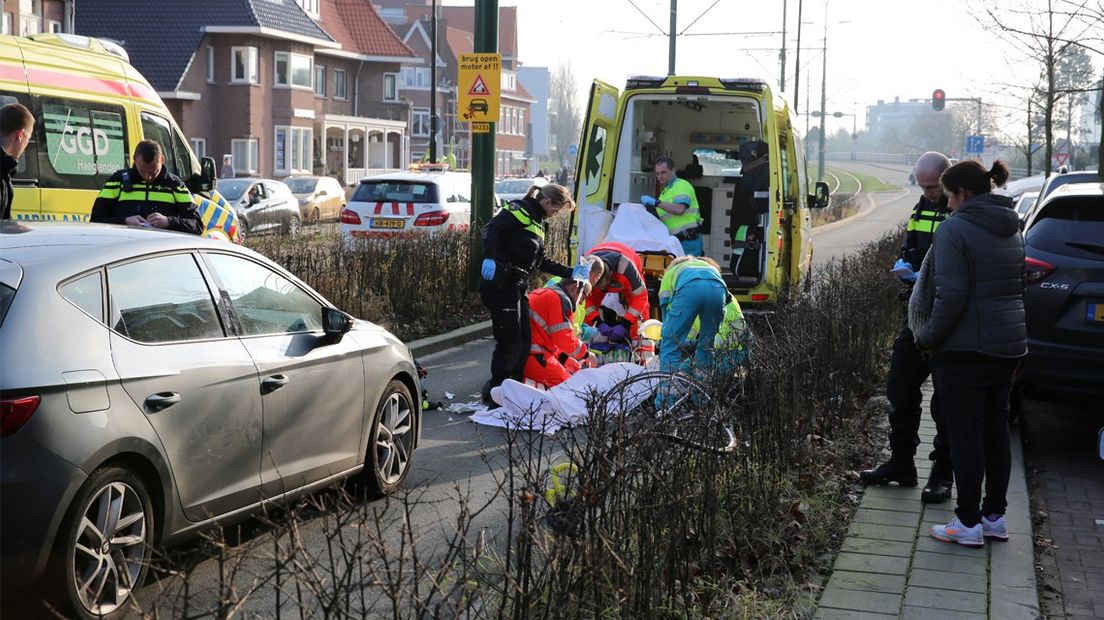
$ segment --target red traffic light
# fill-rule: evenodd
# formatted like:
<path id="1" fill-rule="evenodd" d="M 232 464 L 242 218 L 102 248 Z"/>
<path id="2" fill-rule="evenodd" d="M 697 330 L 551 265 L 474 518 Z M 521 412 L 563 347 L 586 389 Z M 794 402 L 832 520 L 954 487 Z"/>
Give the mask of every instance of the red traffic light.
<path id="1" fill-rule="evenodd" d="M 941 111 L 945 108 L 946 97 L 945 92 L 941 89 L 934 89 L 931 100 L 933 109 L 936 111 Z"/>

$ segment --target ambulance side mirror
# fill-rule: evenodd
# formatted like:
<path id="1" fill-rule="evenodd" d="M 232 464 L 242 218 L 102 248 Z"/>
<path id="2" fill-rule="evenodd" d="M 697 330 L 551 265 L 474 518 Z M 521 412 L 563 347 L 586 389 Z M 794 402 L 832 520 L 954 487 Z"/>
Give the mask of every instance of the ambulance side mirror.
<path id="1" fill-rule="evenodd" d="M 828 207 L 830 198 L 828 185 L 824 182 L 817 182 L 815 185 L 815 193 L 808 196 L 808 208 L 813 209 L 822 209 Z"/>
<path id="2" fill-rule="evenodd" d="M 216 164 L 212 157 L 202 157 L 200 163 L 201 169 L 199 182 L 202 191 L 208 192 L 214 189 L 216 176 Z"/>

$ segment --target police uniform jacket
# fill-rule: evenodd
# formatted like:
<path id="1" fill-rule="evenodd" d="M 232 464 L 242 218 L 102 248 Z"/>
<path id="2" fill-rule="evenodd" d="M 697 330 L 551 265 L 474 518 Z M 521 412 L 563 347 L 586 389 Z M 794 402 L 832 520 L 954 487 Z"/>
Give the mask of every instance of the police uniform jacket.
<path id="1" fill-rule="evenodd" d="M 526 197 L 520 200 L 513 201 L 499 211 L 485 227 L 483 233 L 483 256 L 497 262 L 496 274 L 492 284 L 499 288 L 524 287 L 530 274 L 537 270 L 563 278 L 571 278 L 572 269 L 545 256 L 545 233 L 544 212 L 537 200 Z"/>
<path id="2" fill-rule="evenodd" d="M 901 249 L 900 258 L 911 264 L 912 270 L 918 272 L 925 256 L 933 243 L 935 231 L 950 212 L 947 206 L 947 199 L 945 195 L 938 203 L 934 203 L 922 196 L 914 208 L 908 220 L 904 242 Z"/>
<path id="3" fill-rule="evenodd" d="M 168 172 L 163 165 L 159 176 L 147 184 L 134 167 L 115 172 L 105 183 L 93 205 L 90 222 L 124 224 L 127 217 L 138 215 L 145 218 L 155 212 L 166 216 L 169 222 L 168 229 L 200 235 L 203 230 L 203 226 L 194 206 L 191 193 L 180 179 Z"/>

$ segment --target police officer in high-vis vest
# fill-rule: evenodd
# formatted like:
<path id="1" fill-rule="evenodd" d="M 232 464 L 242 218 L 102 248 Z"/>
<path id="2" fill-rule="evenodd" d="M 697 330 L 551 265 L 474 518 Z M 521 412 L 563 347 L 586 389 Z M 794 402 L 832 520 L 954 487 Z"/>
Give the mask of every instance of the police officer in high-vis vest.
<path id="1" fill-rule="evenodd" d="M 531 186 L 522 199 L 511 202 L 495 215 L 483 231 L 483 261 L 481 267 L 480 295 L 492 318 L 492 332 L 496 342 L 491 363 L 491 378 L 483 385 L 482 396 L 485 405 L 494 406 L 490 391 L 508 379 L 523 380 L 523 370 L 530 351 L 530 316 L 527 293 L 530 276 L 536 269 L 565 279 L 572 277 L 572 269 L 545 256 L 545 220 L 573 203 L 568 190 L 556 183 L 542 186 Z"/>
<path id="2" fill-rule="evenodd" d="M 193 203 L 192 195 L 182 180 L 169 172 L 164 165 L 164 157 L 160 144 L 152 140 L 142 140 L 135 148 L 132 167 L 116 172 L 106 181 L 93 205 L 90 218 L 90 222 L 122 224 L 168 229 L 200 235 L 204 227 Z"/>
<path id="3" fill-rule="evenodd" d="M 889 403 L 890 441 L 891 456 L 887 462 L 873 469 L 862 471 L 859 477 L 868 484 L 885 484 L 896 482 L 902 486 L 914 486 L 918 483 L 914 457 L 919 441 L 918 432 L 922 409 L 921 387 L 931 373 L 929 363 L 917 347 L 914 336 L 908 326 L 906 322 L 894 343 L 886 392 Z M 900 257 L 893 269 L 908 288 L 901 293 L 906 302 L 922 262 L 932 243 L 938 226 L 950 212 L 939 180 L 941 173 L 950 166 L 949 160 L 941 153 L 927 152 L 917 160 L 914 173 L 923 194 L 909 218 Z M 929 409 L 936 426 L 936 435 L 933 441 L 934 450 L 929 457 L 933 462 L 929 479 L 920 497 L 924 503 L 939 503 L 949 499 L 954 478 L 944 415 L 938 404 L 938 384 Z"/>
<path id="4" fill-rule="evenodd" d="M 669 232 L 679 240 L 686 255 L 703 256 L 703 241 L 701 237 L 701 228 L 702 220 L 694 188 L 688 181 L 676 177 L 674 161 L 669 158 L 663 157 L 656 160 L 655 167 L 655 177 L 663 189 L 657 198 L 647 195 L 641 196 L 641 203 L 656 215 L 666 225 Z"/>

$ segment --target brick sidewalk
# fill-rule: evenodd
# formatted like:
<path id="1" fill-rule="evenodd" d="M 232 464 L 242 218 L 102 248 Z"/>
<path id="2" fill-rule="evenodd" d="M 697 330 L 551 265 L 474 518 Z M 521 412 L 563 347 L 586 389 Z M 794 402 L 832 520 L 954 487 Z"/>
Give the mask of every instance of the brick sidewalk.
<path id="1" fill-rule="evenodd" d="M 930 382 L 924 387 L 924 416 L 921 423 L 917 465 L 920 486 L 911 489 L 892 486 L 867 488 L 822 595 L 814 618 L 828 620 L 855 620 L 892 618 L 953 620 L 968 619 L 1014 620 L 1039 618 L 1028 496 L 1018 433 L 1013 434 L 1012 474 L 1008 492 L 1009 511 L 1006 517 L 1011 539 L 1006 543 L 989 543 L 979 550 L 935 540 L 929 533 L 931 525 L 948 523 L 953 517 L 953 499 L 942 504 L 926 505 L 920 501 L 921 488 L 931 471 L 927 457 L 936 428 L 927 413 L 932 388 Z"/>

